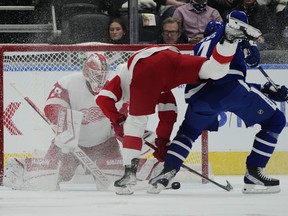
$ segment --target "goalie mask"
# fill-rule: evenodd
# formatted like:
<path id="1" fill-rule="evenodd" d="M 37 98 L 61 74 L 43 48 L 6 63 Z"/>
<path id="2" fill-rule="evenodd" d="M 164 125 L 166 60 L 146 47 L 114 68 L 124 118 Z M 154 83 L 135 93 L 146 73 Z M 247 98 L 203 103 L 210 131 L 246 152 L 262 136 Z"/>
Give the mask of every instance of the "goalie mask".
<path id="1" fill-rule="evenodd" d="M 83 68 L 83 75 L 86 80 L 88 85 L 95 94 L 99 93 L 99 92 L 104 86 L 106 82 L 108 74 L 108 62 L 106 58 L 102 55 L 97 53 L 92 53 L 87 59 L 84 63 Z"/>

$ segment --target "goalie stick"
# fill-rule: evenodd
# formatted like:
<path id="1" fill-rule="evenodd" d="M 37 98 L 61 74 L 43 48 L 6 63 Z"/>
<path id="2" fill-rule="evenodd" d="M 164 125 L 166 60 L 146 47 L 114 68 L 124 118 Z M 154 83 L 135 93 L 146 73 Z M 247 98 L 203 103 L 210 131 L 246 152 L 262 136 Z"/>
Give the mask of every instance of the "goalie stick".
<path id="1" fill-rule="evenodd" d="M 101 185 L 108 189 L 109 189 L 109 185 L 110 186 L 108 178 L 106 176 L 96 164 L 96 163 L 92 161 L 82 149 L 78 146 L 76 146 L 73 150 L 72 152 L 83 165 L 83 166 L 89 170 L 94 177 L 98 180 Z M 41 110 L 37 107 L 35 103 L 33 103 L 31 99 L 28 97 L 23 95 L 23 93 L 16 87 L 15 83 L 10 83 L 11 86 L 19 95 L 25 99 L 25 100 L 39 115 L 51 128 L 54 131 L 51 126 L 51 122 L 50 121 Z"/>
<path id="2" fill-rule="evenodd" d="M 271 83 L 273 87 L 274 87 L 277 91 L 278 87 L 276 84 L 269 76 L 260 64 L 258 67 L 258 68 L 263 75 L 267 80 L 267 81 Z M 286 102 L 287 103 L 288 103 L 287 99 Z"/>
<path id="3" fill-rule="evenodd" d="M 228 185 L 223 185 L 214 181 L 211 179 L 205 176 L 193 169 L 183 164 L 182 163 L 181 167 L 187 170 L 192 173 L 193 173 L 210 182 L 227 191 L 231 191 L 233 188 L 231 184 L 230 184 L 228 180 L 226 180 L 227 184 Z M 145 144 L 147 145 L 154 150 L 156 150 L 156 147 L 155 146 L 144 139 Z"/>

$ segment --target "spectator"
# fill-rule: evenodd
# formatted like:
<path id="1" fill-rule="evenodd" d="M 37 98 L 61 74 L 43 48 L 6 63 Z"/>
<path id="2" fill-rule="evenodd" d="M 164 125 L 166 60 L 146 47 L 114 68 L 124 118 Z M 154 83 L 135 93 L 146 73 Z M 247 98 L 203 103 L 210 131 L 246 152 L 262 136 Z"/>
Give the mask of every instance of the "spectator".
<path id="1" fill-rule="evenodd" d="M 196 43 L 202 39 L 203 39 L 203 35 L 206 25 L 212 20 L 219 21 L 223 21 L 223 20 L 218 10 L 207 5 L 207 0 L 191 0 L 191 2 L 177 8 L 174 13 L 173 17 L 182 21 L 183 29 L 183 31 L 187 34 L 189 43 Z"/>
<path id="2" fill-rule="evenodd" d="M 259 29 L 262 33 L 262 35 L 257 41 L 258 48 L 261 50 L 274 49 L 278 42 L 274 39 L 277 34 L 277 29 L 276 16 L 275 12 L 271 11 L 266 5 L 261 5 L 255 0 L 243 0 L 243 3 L 234 8 L 236 10 L 244 11 L 247 15 L 250 26 L 251 25 Z"/>
<path id="3" fill-rule="evenodd" d="M 182 25 L 180 21 L 171 17 L 167 17 L 162 23 L 162 32 L 158 40 L 157 41 L 153 41 L 152 43 L 161 44 L 179 44 L 188 43 L 188 38 L 186 34 L 182 32 Z"/>
<path id="4" fill-rule="evenodd" d="M 154 1 L 155 0 L 138 0 L 138 12 L 141 13 L 153 13 L 155 12 L 156 4 Z M 130 1 L 126 0 L 124 4 L 123 2 L 121 9 L 120 10 L 126 14 L 128 13 L 129 9 L 129 2 Z"/>
<path id="5" fill-rule="evenodd" d="M 110 20 L 108 27 L 108 32 L 109 36 L 108 43 L 117 44 L 127 44 L 128 42 L 127 36 L 126 33 L 127 31 L 125 23 L 119 18 L 115 18 Z"/>
<path id="6" fill-rule="evenodd" d="M 275 8 L 276 17 L 277 29 L 277 33 L 283 36 L 281 40 L 277 40 L 278 42 L 278 46 L 282 48 L 287 49 L 288 47 L 288 40 L 287 36 L 284 35 L 284 30 L 286 31 L 288 31 L 284 29 L 288 27 L 288 0 L 279 0 L 274 4 Z"/>
<path id="7" fill-rule="evenodd" d="M 232 10 L 232 8 L 238 7 L 236 6 L 241 3 L 241 0 L 208 0 L 207 3 L 210 6 L 218 10 L 223 20 L 225 20 L 227 16 Z"/>
<path id="8" fill-rule="evenodd" d="M 163 20 L 169 17 L 172 17 L 176 8 L 185 4 L 186 3 L 187 3 L 191 0 L 154 0 L 152 1 L 156 2 L 156 12 L 160 15 Z"/>

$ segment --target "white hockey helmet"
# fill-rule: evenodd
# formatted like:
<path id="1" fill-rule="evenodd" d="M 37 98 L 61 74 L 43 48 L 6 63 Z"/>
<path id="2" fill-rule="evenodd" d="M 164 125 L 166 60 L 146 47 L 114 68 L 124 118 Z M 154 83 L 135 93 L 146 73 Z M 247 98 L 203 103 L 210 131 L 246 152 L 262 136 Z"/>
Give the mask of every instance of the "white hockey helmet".
<path id="1" fill-rule="evenodd" d="M 83 75 L 86 80 L 90 85 L 91 88 L 94 93 L 98 93 L 104 86 L 106 82 L 108 75 L 108 68 L 109 68 L 107 59 L 101 54 L 97 53 L 93 53 L 86 59 L 83 65 Z"/>

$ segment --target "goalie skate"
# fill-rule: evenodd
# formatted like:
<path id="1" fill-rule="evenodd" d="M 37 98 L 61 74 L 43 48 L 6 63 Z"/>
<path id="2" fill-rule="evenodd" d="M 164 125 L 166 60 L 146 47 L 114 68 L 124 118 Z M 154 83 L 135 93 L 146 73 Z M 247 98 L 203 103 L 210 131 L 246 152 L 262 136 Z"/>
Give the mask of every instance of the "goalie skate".
<path id="1" fill-rule="evenodd" d="M 271 178 L 266 176 L 263 172 L 263 168 L 259 167 L 253 168 L 255 167 L 247 167 L 246 173 L 244 179 L 244 183 L 245 183 L 243 188 L 242 191 L 244 194 L 263 194 L 278 193 L 280 192 L 279 181 L 278 179 Z"/>

